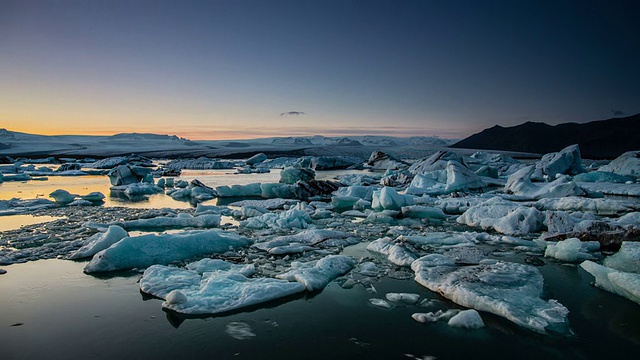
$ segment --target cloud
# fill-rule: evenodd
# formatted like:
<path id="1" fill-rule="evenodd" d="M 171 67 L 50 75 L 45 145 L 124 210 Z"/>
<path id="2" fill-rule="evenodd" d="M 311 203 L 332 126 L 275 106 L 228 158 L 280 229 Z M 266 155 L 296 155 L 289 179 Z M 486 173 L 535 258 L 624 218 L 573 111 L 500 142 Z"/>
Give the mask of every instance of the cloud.
<path id="1" fill-rule="evenodd" d="M 620 110 L 611 109 L 611 111 L 613 114 L 613 116 L 620 116 L 624 115 L 624 112 Z"/>
<path id="2" fill-rule="evenodd" d="M 280 114 L 280 116 L 284 116 L 297 115 L 302 115 L 306 114 L 304 112 L 296 111 L 287 111 L 289 112 L 284 112 Z"/>

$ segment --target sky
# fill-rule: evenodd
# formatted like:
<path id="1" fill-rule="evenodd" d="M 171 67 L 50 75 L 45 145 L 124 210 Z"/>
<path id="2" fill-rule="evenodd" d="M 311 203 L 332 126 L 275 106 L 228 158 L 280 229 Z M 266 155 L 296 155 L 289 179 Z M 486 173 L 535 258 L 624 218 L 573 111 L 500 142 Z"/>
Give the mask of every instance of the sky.
<path id="1" fill-rule="evenodd" d="M 1 0 L 0 5 L 0 128 L 40 134 L 81 134 L 102 135 L 126 132 L 147 132 L 176 135 L 193 139 L 242 139 L 277 136 L 348 135 L 439 136 L 445 138 L 463 138 L 493 125 L 511 126 L 530 121 L 550 123 L 584 122 L 640 113 L 640 1 L 508 1 L 375 1 L 321 0 L 271 1 L 253 0 L 205 1 L 79 0 L 69 1 Z M 297 115 L 280 115 L 291 111 L 304 112 Z"/>

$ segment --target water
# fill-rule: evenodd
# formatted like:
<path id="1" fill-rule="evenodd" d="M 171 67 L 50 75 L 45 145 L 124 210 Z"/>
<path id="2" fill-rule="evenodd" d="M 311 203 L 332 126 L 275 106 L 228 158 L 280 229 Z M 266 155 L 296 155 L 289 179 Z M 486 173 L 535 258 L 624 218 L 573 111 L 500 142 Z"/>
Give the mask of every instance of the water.
<path id="1" fill-rule="evenodd" d="M 225 316 L 189 319 L 162 312 L 159 299 L 146 299 L 140 294 L 136 283 L 140 274 L 128 272 L 104 279 L 82 274 L 84 263 L 59 260 L 43 260 L 35 262 L 7 266 L 8 273 L 0 277 L 0 343 L 0 359 L 110 359 L 119 358 L 156 359 L 164 358 L 277 359 L 297 358 L 312 359 L 340 358 L 401 359 L 407 354 L 443 358 L 549 358 L 554 359 L 627 358 L 640 344 L 640 313 L 635 303 L 589 286 L 589 274 L 574 267 L 550 263 L 541 269 L 545 274 L 547 291 L 571 309 L 570 320 L 576 335 L 571 337 L 543 336 L 526 331 L 497 316 L 482 313 L 487 328 L 472 331 L 450 328 L 445 323 L 419 324 L 410 318 L 411 313 L 456 307 L 452 303 L 427 290 L 411 280 L 384 279 L 375 283 L 378 293 L 373 295 L 360 286 L 346 290 L 332 282 L 322 293 L 296 296 L 258 308 Z M 384 297 L 385 292 L 411 292 L 420 294 L 422 299 L 435 299 L 437 304 L 432 307 L 402 305 L 391 309 L 380 309 L 367 303 L 371 297 Z M 224 330 L 232 322 L 246 323 L 257 336 L 242 340 L 235 339 Z"/>
<path id="2" fill-rule="evenodd" d="M 344 290 L 335 281 L 320 293 L 299 295 L 235 313 L 217 317 L 187 318 L 162 311 L 161 300 L 144 297 L 138 287 L 139 272 L 125 272 L 106 277 L 87 276 L 81 271 L 86 263 L 54 259 L 2 266 L 8 273 L 0 276 L 0 359 L 111 359 L 118 358 L 159 359 L 168 358 L 273 359 L 302 358 L 407 359 L 413 357 L 433 356 L 443 359 L 472 357 L 498 359 L 526 358 L 577 359 L 605 358 L 630 358 L 640 345 L 640 313 L 638 304 L 591 286 L 593 277 L 578 267 L 546 260 L 547 264 L 539 268 L 545 279 L 545 298 L 557 299 L 570 310 L 569 318 L 574 336 L 544 336 L 527 331 L 500 317 L 482 313 L 486 328 L 472 331 L 450 328 L 445 323 L 421 324 L 411 319 L 411 313 L 459 308 L 455 304 L 422 287 L 414 281 L 385 278 L 373 282 L 378 294 L 373 294 L 360 285 Z M 0 199 L 41 197 L 58 188 L 81 194 L 99 190 L 108 195 L 104 206 L 187 208 L 193 205 L 162 195 L 151 196 L 147 202 L 133 203 L 110 197 L 108 179 L 103 176 L 51 177 L 50 181 L 0 184 Z M 240 175 L 230 175 L 228 170 L 184 171 L 182 178 L 188 180 L 196 178 L 211 186 L 277 181 L 280 173 Z M 430 307 L 401 305 L 388 310 L 369 305 L 370 297 L 384 298 L 386 292 L 411 292 L 436 302 Z M 234 321 L 248 325 L 255 336 L 241 340 L 227 334 L 227 326 Z M 14 228 L 30 223 L 50 221 L 56 218 L 21 215 L 0 217 L 0 221 L 14 220 Z M 364 249 L 365 243 L 344 249 L 343 253 L 356 257 L 374 256 Z M 327 179 L 344 172 L 320 172 L 318 178 Z M 506 260 L 522 262 L 521 255 Z"/>

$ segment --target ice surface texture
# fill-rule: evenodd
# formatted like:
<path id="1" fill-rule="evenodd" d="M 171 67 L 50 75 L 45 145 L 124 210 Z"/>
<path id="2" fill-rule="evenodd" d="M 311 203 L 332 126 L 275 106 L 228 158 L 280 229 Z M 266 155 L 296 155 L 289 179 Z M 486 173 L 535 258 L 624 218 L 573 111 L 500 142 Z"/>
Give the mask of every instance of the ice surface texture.
<path id="1" fill-rule="evenodd" d="M 416 281 L 429 289 L 438 293 L 460 305 L 482 311 L 490 312 L 503 317 L 523 327 L 541 333 L 551 331 L 568 332 L 567 310 L 563 305 L 554 300 L 545 301 L 540 298 L 542 293 L 543 279 L 539 271 L 532 266 L 508 262 L 499 262 L 489 265 L 480 265 L 459 267 L 453 266 L 432 266 L 434 261 L 423 261 L 422 257 L 412 264 Z"/>
<path id="2" fill-rule="evenodd" d="M 159 235 L 151 234 L 125 238 L 108 248 L 95 254 L 92 260 L 85 266 L 84 271 L 88 273 L 102 272 L 136 268 L 144 268 L 156 264 L 168 264 L 175 261 L 180 261 L 195 257 L 218 253 L 222 253 L 235 248 L 250 245 L 253 241 L 236 233 L 217 230 L 195 231 L 186 231 L 176 234 L 165 234 Z"/>

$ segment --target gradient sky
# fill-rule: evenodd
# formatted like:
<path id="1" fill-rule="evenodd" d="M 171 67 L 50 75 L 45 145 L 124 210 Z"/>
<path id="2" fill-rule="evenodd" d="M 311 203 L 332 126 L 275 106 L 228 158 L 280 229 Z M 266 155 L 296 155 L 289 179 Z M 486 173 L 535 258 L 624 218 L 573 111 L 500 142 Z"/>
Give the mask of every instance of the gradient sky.
<path id="1" fill-rule="evenodd" d="M 306 1 L 109 1 L 91 0 L 63 1 L 1 0 L 0 5 L 0 126 L 11 130 L 47 134 L 109 134 L 134 131 L 175 134 L 193 139 L 245 138 L 299 135 L 435 135 L 461 138 L 496 124 L 507 126 L 538 120 L 552 124 L 570 121 L 581 122 L 611 118 L 615 109 L 630 115 L 640 112 L 640 1 L 334 1 L 328 0 Z M 286 111 L 302 111 L 304 115 L 279 116 Z"/>

